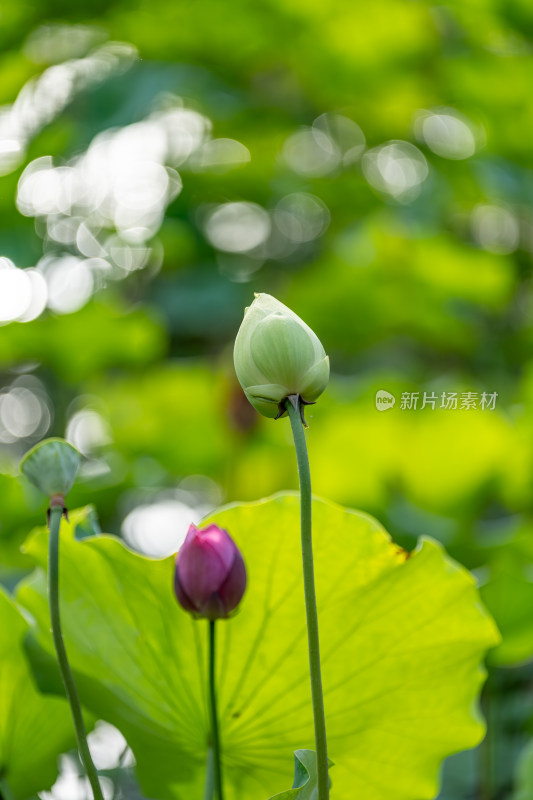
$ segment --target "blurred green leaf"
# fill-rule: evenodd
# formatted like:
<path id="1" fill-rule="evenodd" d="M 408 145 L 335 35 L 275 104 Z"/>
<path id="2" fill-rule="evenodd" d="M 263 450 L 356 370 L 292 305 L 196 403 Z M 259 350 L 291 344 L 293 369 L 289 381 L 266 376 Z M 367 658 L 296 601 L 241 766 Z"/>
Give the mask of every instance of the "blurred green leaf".
<path id="1" fill-rule="evenodd" d="M 531 542 L 531 528 L 527 524 L 516 532 L 514 536 L 499 545 L 487 550 L 488 565 L 486 569 L 487 575 L 480 588 L 481 597 L 493 616 L 502 635 L 502 641 L 489 655 L 490 663 L 499 666 L 513 666 L 524 662 L 533 657 L 533 574 L 531 566 L 533 555 L 533 548 Z"/>
<path id="2" fill-rule="evenodd" d="M 73 746 L 76 741 L 68 704 L 65 700 L 40 694 L 37 690 L 22 645 L 30 627 L 15 604 L 0 590 L 0 710 L 0 776 L 7 784 L 15 800 L 26 800 L 39 791 L 47 789 L 56 781 L 59 755 Z"/>
<path id="3" fill-rule="evenodd" d="M 517 769 L 515 790 L 512 796 L 512 800 L 530 800 L 533 796 L 533 742 L 530 742 L 523 750 L 521 754 Z"/>
<path id="4" fill-rule="evenodd" d="M 230 432 L 224 414 L 226 389 L 223 376 L 203 363 L 182 361 L 167 364 L 136 375 L 118 376 L 110 380 L 94 381 L 90 391 L 99 397 L 106 408 L 114 439 L 120 451 L 130 458 L 152 456 L 174 474 L 202 473 L 220 475 L 230 444 Z"/>
<path id="5" fill-rule="evenodd" d="M 142 366 L 161 356 L 165 348 L 165 334 L 153 316 L 144 309 L 128 310 L 120 304 L 101 303 L 94 301 L 74 314 L 42 317 L 29 324 L 13 323 L 3 328 L 0 343 L 0 366 L 5 369 L 23 361 L 38 361 L 54 369 L 67 384 L 72 384 L 98 371 L 116 366 Z"/>
<path id="6" fill-rule="evenodd" d="M 21 545 L 27 537 L 28 528 L 38 524 L 45 519 L 47 500 L 40 492 L 25 481 L 21 481 L 19 476 L 0 474 L 0 495 L 2 499 L 2 509 L 0 519 L 0 564 L 5 567 L 22 567 L 29 564 L 28 559 L 20 550 Z"/>

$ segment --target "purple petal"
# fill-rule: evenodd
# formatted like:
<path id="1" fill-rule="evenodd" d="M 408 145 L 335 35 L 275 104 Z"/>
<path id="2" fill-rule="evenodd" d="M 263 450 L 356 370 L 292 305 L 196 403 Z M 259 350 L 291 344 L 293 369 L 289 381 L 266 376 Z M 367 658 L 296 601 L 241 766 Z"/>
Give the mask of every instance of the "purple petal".
<path id="1" fill-rule="evenodd" d="M 235 609 L 240 602 L 245 592 L 247 581 L 246 568 L 240 551 L 237 549 L 235 555 L 234 562 L 226 579 L 217 592 L 227 612 L 228 613 Z"/>
<path id="2" fill-rule="evenodd" d="M 179 603 L 185 610 L 189 612 L 194 613 L 198 611 L 195 606 L 186 593 L 183 588 L 180 581 L 179 576 L 178 570 L 176 567 L 174 575 L 174 589 L 176 597 Z"/>
<path id="3" fill-rule="evenodd" d="M 207 601 L 202 607 L 200 611 L 201 615 L 206 618 L 212 620 L 223 618 L 227 616 L 227 612 L 220 598 L 219 594 L 215 592 L 209 597 Z"/>
<path id="4" fill-rule="evenodd" d="M 213 593 L 218 591 L 219 586 L 224 582 L 233 561 L 234 553 L 231 554 L 231 560 L 228 565 L 229 549 L 227 543 L 227 534 L 214 526 L 209 526 L 212 530 L 204 531 L 200 530 L 190 531 L 177 557 L 177 570 L 182 587 L 198 608 L 202 607 Z"/>
<path id="5" fill-rule="evenodd" d="M 232 565 L 235 553 L 237 550 L 236 546 L 232 539 L 226 531 L 213 524 L 198 531 L 198 535 L 212 546 L 222 561 L 227 571 L 229 571 Z"/>

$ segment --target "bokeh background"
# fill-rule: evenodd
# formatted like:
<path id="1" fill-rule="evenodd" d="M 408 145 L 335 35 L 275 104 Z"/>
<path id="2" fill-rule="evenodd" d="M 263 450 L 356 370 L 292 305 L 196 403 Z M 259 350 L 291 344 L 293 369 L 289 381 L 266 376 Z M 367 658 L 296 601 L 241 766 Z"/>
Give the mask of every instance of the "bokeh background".
<path id="1" fill-rule="evenodd" d="M 257 291 L 271 292 L 316 330 L 331 358 L 332 376 L 327 392 L 310 411 L 308 437 L 315 493 L 374 514 L 403 546 L 413 547 L 421 534 L 440 539 L 452 555 L 476 573 L 486 603 L 502 629 L 503 643 L 489 657 L 489 678 L 482 702 L 490 733 L 478 750 L 452 758 L 445 764 L 442 800 L 533 798 L 533 544 L 531 534 L 533 459 L 533 284 L 533 6 L 526 0 L 476 0 L 435 4 L 413 0 L 378 0 L 368 3 L 280 0 L 91 2 L 38 1 L 3 5 L 0 30 L 0 580 L 11 589 L 29 568 L 20 547 L 32 526 L 42 521 L 45 504 L 18 475 L 18 459 L 33 444 L 48 435 L 66 436 L 85 457 L 71 505 L 95 503 L 102 529 L 123 536 L 132 547 L 157 557 L 175 551 L 189 523 L 223 502 L 252 499 L 298 485 L 288 422 L 260 419 L 248 405 L 233 374 L 232 345 L 244 309 Z M 67 759 L 58 799 L 82 790 Z M 379 411 L 374 400 L 379 389 L 395 395 L 395 407 Z M 404 393 L 419 393 L 417 408 L 401 407 Z M 458 393 L 457 409 L 443 407 L 442 394 Z M 483 393 L 493 396 L 493 407 L 481 408 Z"/>

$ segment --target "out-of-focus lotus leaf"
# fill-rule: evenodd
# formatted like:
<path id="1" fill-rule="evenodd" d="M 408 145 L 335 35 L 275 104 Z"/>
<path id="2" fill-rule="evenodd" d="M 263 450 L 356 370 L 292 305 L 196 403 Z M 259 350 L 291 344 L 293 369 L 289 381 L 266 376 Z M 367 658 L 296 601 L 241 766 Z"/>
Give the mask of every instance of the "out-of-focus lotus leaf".
<path id="1" fill-rule="evenodd" d="M 520 756 L 516 772 L 516 780 L 515 791 L 512 796 L 512 800 L 529 800 L 533 795 L 533 741 L 530 741 L 523 750 Z"/>
<path id="2" fill-rule="evenodd" d="M 483 601 L 493 616 L 502 634 L 502 641 L 489 655 L 490 664 L 499 666 L 514 666 L 527 661 L 533 657 L 533 574 L 531 568 L 533 560 L 533 548 L 530 525 L 526 524 L 516 532 L 514 536 L 493 547 L 486 550 L 485 555 L 488 565 L 482 572 L 485 578 L 481 586 L 480 591 Z"/>
<path id="3" fill-rule="evenodd" d="M 30 627 L 15 604 L 0 589 L 0 776 L 5 780 L 15 800 L 28 800 L 39 791 L 50 788 L 57 776 L 59 755 L 73 746 L 75 739 L 69 707 L 65 700 L 40 694 L 36 687 L 24 650 L 24 639 Z"/>
<path id="4" fill-rule="evenodd" d="M 73 314 L 40 318 L 28 324 L 14 323 L 3 328 L 0 340 L 0 367 L 7 368 L 24 361 L 38 361 L 54 369 L 68 383 L 74 383 L 92 374 L 96 371 L 114 366 L 133 366 L 146 364 L 162 355 L 165 348 L 165 334 L 154 318 L 144 310 L 135 310 L 128 312 L 121 305 L 93 302 Z"/>
<path id="5" fill-rule="evenodd" d="M 493 615 L 502 634 L 502 642 L 490 655 L 490 662 L 495 665 L 510 666 L 524 662 L 533 656 L 533 633 L 531 621 L 533 616 L 533 581 L 528 573 L 527 566 L 523 562 L 515 560 L 510 553 L 507 559 L 503 553 L 502 558 L 490 567 L 490 576 L 487 583 L 483 584 L 480 591 L 484 602 Z"/>
<path id="6" fill-rule="evenodd" d="M 44 518 L 47 503 L 43 495 L 36 489 L 26 482 L 22 482 L 19 476 L 0 475 L 0 495 L 2 499 L 2 521 L 0 527 L 0 563 L 4 566 L 22 567 L 29 560 L 20 552 L 20 546 L 27 536 L 28 526 L 38 525 Z"/>
<path id="7" fill-rule="evenodd" d="M 119 376 L 110 380 L 92 382 L 91 389 L 104 403 L 117 447 L 127 457 L 152 456 L 170 471 L 180 474 L 203 473 L 216 477 L 222 469 L 230 447 L 229 429 L 224 415 L 225 385 L 221 375 L 201 363 L 190 364 L 184 362 L 168 364 L 133 376 Z"/>

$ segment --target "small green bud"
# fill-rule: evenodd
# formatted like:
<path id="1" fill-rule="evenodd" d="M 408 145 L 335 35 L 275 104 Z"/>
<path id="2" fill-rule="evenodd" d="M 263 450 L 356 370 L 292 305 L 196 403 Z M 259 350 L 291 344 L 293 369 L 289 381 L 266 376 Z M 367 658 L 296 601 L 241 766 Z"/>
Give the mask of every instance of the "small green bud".
<path id="1" fill-rule="evenodd" d="M 274 418 L 280 415 L 281 405 L 288 396 L 299 395 L 304 403 L 313 403 L 326 388 L 329 378 L 329 360 L 317 336 L 293 311 L 268 294 L 258 294 L 249 308 L 245 309 L 245 315 L 236 338 L 234 352 L 234 361 L 237 377 L 248 399 L 257 411 L 265 416 Z"/>
<path id="2" fill-rule="evenodd" d="M 80 457 L 78 452 L 72 445 L 61 439 L 55 438 L 42 441 L 30 450 L 21 461 L 21 470 L 30 482 L 50 498 L 57 496 L 64 497 L 72 487 L 79 465 Z"/>

